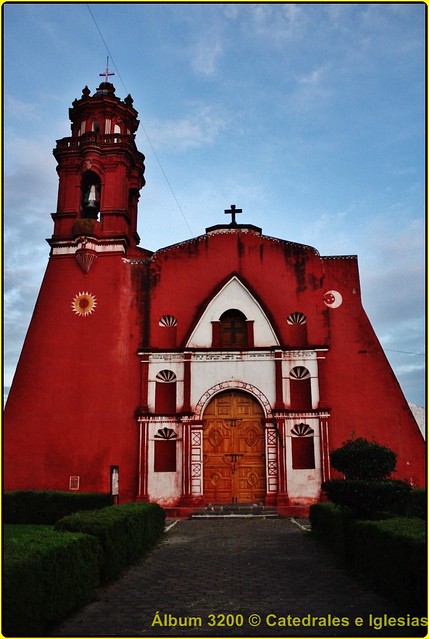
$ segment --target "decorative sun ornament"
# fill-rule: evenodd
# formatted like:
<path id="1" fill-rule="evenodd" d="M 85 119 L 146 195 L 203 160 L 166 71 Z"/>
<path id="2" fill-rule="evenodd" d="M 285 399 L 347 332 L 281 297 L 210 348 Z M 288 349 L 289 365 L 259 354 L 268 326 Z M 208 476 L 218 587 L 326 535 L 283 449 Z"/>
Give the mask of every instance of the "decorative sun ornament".
<path id="1" fill-rule="evenodd" d="M 93 313 L 97 304 L 95 296 L 87 292 L 83 293 L 78 293 L 73 300 L 71 304 L 73 312 L 81 316 L 87 316 Z"/>

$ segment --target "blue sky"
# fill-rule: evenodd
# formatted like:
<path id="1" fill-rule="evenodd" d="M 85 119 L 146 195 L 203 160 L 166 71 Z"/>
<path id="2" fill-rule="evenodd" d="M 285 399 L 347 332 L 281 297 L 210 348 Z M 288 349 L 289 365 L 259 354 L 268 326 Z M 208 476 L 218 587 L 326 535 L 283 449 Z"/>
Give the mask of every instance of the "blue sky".
<path id="1" fill-rule="evenodd" d="M 136 145 L 146 156 L 146 185 L 141 194 L 139 210 L 141 245 L 152 250 L 201 234 L 207 226 L 228 221 L 223 211 L 233 203 L 244 210 L 238 221 L 262 226 L 264 234 L 315 246 L 322 255 L 358 254 L 363 303 L 408 401 L 424 406 L 425 236 L 425 5 L 421 3 L 263 4 L 28 3 L 3 5 L 4 105 L 4 245 L 5 385 L 9 387 L 48 259 L 49 248 L 45 240 L 53 234 L 50 214 L 56 209 L 57 179 L 52 151 L 56 140 L 69 135 L 68 109 L 86 84 L 94 92 L 109 55 L 116 93 L 122 98 L 131 93 L 141 122 Z"/>

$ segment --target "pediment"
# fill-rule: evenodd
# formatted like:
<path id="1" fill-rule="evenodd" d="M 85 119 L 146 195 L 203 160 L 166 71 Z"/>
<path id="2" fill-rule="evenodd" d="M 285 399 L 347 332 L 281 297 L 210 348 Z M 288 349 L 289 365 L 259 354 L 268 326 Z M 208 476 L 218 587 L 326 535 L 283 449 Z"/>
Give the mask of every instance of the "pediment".
<path id="1" fill-rule="evenodd" d="M 237 276 L 233 276 L 213 297 L 208 303 L 204 311 L 195 326 L 186 345 L 189 348 L 208 348 L 212 346 L 212 322 L 220 321 L 221 315 L 230 309 L 237 309 L 245 315 L 247 320 L 254 321 L 254 347 L 267 347 L 280 344 L 277 336 L 267 316 L 262 307 L 249 290 Z"/>

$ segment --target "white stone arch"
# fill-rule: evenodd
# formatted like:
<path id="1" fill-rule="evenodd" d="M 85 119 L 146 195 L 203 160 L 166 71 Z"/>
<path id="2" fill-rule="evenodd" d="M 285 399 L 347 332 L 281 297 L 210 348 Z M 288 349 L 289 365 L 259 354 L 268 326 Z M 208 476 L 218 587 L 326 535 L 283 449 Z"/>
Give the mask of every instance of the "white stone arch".
<path id="1" fill-rule="evenodd" d="M 266 419 L 272 419 L 272 409 L 269 400 L 261 390 L 255 386 L 247 382 L 234 380 L 228 380 L 218 383 L 205 391 L 198 401 L 195 407 L 195 415 L 196 419 L 202 419 L 206 407 L 214 396 L 226 390 L 238 390 L 246 392 L 253 396 L 261 406 Z"/>

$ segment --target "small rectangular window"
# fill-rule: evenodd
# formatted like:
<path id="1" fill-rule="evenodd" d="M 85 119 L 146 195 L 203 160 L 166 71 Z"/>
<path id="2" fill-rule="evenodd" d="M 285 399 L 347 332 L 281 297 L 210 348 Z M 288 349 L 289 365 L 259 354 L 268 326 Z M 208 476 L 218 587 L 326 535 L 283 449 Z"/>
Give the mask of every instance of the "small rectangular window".
<path id="1" fill-rule="evenodd" d="M 166 383 L 156 381 L 155 402 L 155 412 L 168 415 L 176 413 L 176 382 Z"/>
<path id="2" fill-rule="evenodd" d="M 292 469 L 315 469 L 314 444 L 314 437 L 292 437 Z"/>
<path id="3" fill-rule="evenodd" d="M 154 472 L 176 472 L 176 439 L 169 439 L 167 440 L 158 440 L 154 442 L 155 446 L 154 455 Z"/>

